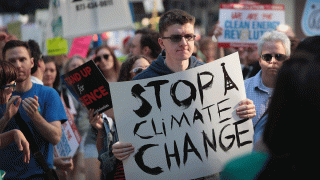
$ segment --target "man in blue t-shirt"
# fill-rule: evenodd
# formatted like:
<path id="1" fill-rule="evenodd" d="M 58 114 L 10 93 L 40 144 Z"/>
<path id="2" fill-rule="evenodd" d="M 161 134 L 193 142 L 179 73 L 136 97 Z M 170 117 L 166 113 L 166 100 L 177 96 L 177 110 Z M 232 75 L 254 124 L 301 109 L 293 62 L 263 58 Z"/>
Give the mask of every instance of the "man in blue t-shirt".
<path id="1" fill-rule="evenodd" d="M 59 142 L 62 134 L 61 125 L 67 118 L 62 103 L 58 94 L 53 88 L 31 83 L 31 69 L 34 65 L 33 59 L 31 56 L 29 47 L 27 43 L 19 40 L 14 40 L 6 43 L 5 47 L 3 49 L 3 59 L 13 64 L 18 71 L 16 91 L 12 94 L 18 96 L 22 100 L 19 108 L 19 112 L 22 118 L 28 126 L 33 135 L 33 137 L 44 157 L 49 167 L 52 168 L 53 164 L 53 146 Z M 29 164 L 23 163 L 23 153 L 19 151 L 16 145 L 12 143 L 8 146 L 0 150 L 0 169 L 1 169 L 7 172 L 5 179 L 25 179 L 29 177 L 37 179 L 44 179 L 44 171 L 35 160 L 34 156 L 32 154 Z M 5 117 L 0 123 L 0 133 L 15 129 L 20 129 L 16 122 L 13 113 L 7 112 L 0 112 L 0 117 Z M 1 109 L 5 109 L 6 105 L 1 105 Z"/>

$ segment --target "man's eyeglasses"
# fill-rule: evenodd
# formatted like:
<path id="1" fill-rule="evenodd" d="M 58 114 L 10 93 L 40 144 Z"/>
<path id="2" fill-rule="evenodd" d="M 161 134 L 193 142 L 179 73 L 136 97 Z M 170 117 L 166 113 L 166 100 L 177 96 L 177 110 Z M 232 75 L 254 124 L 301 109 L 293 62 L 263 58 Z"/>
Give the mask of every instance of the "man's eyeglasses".
<path id="1" fill-rule="evenodd" d="M 187 40 L 185 41 L 191 41 L 195 40 L 196 35 L 188 34 L 187 34 L 183 36 L 181 35 L 173 35 L 169 37 L 162 37 L 162 39 L 170 39 L 171 41 L 176 43 L 181 41 L 183 37 Z"/>
<path id="2" fill-rule="evenodd" d="M 13 88 L 13 92 L 15 90 L 16 86 L 16 82 L 12 83 L 14 84 L 5 85 L 0 88 L 0 89 L 5 90 L 10 89 L 8 88 Z"/>
<path id="3" fill-rule="evenodd" d="M 274 58 L 278 61 L 283 61 L 287 59 L 287 56 L 283 54 L 273 54 L 275 55 L 271 54 L 264 54 L 260 56 L 262 57 L 261 58 L 266 61 L 268 62 L 271 61 L 272 57 L 276 57 Z"/>
<path id="4" fill-rule="evenodd" d="M 101 59 L 102 61 L 101 56 L 96 56 L 98 57 L 96 57 L 92 60 L 96 63 L 101 61 Z M 110 55 L 109 54 L 106 54 L 102 55 L 102 57 L 107 60 L 108 60 L 108 59 Z"/>

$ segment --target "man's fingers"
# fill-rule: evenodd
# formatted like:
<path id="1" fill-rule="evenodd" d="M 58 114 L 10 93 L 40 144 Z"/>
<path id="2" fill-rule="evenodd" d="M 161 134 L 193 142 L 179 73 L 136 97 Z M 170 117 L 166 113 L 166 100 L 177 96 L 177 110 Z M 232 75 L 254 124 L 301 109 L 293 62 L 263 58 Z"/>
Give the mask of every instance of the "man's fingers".
<path id="1" fill-rule="evenodd" d="M 129 143 L 124 143 L 119 142 L 115 143 L 112 147 L 113 149 L 112 151 L 115 157 L 120 160 L 123 160 L 129 157 L 134 151 L 134 147 Z"/>
<path id="2" fill-rule="evenodd" d="M 125 156 L 124 156 L 120 158 L 117 158 L 122 161 L 126 159 L 130 156 L 130 154 Z"/>

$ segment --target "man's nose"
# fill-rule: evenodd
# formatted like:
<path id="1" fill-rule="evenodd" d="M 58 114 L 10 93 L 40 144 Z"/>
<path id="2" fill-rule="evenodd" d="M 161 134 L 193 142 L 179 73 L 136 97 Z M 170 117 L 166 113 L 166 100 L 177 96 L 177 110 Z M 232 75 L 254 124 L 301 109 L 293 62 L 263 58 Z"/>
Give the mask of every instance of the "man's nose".
<path id="1" fill-rule="evenodd" d="M 21 67 L 21 63 L 18 61 L 14 61 L 16 62 L 12 63 L 16 68 L 20 68 Z"/>
<path id="2" fill-rule="evenodd" d="M 188 40 L 184 37 L 183 36 L 180 42 L 181 45 L 187 45 L 188 44 Z"/>

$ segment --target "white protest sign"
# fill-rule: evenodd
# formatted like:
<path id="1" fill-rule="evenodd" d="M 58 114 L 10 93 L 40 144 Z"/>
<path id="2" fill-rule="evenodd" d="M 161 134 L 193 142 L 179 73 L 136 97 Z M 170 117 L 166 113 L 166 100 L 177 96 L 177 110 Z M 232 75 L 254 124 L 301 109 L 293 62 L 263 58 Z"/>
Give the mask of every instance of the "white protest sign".
<path id="1" fill-rule="evenodd" d="M 134 27 L 128 2 L 127 0 L 60 0 L 59 3 L 54 3 L 55 7 L 59 9 L 55 12 L 60 13 L 62 21 L 63 37 L 66 38 L 72 38 L 101 33 L 108 31 L 122 30 L 126 30 L 133 29 Z M 54 26 L 56 19 L 52 22 L 48 22 L 50 26 Z"/>
<path id="2" fill-rule="evenodd" d="M 220 6 L 219 19 L 220 25 L 223 29 L 223 33 L 218 39 L 218 43 L 219 47 L 249 47 L 256 46 L 260 37 L 267 31 L 275 30 L 279 24 L 285 24 L 285 12 L 284 5 L 273 5 L 247 4 L 229 4 L 221 3 Z"/>
<path id="3" fill-rule="evenodd" d="M 226 161 L 234 157 L 252 150 L 253 129 L 251 119 L 240 119 L 236 114 L 236 109 L 240 101 L 246 98 L 238 52 L 210 63 L 188 70 L 164 76 L 126 82 L 110 83 L 110 88 L 118 134 L 120 142 L 128 142 L 133 144 L 135 151 L 128 159 L 123 162 L 126 179 L 191 179 L 210 175 L 221 171 Z"/>
<path id="4" fill-rule="evenodd" d="M 62 131 L 62 135 L 60 140 L 58 144 L 54 146 L 54 156 L 57 157 L 69 157 L 69 156 L 73 157 L 75 154 L 81 142 L 81 137 L 76 126 L 74 122 L 73 116 L 70 113 L 66 106 L 64 101 L 62 97 L 61 97 L 66 113 L 68 120 L 64 123 L 61 126 Z"/>

